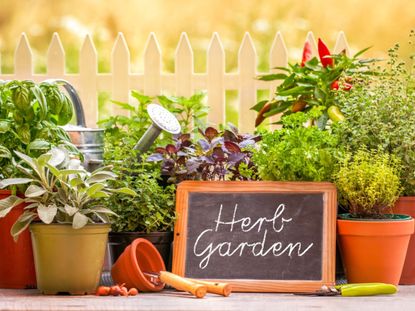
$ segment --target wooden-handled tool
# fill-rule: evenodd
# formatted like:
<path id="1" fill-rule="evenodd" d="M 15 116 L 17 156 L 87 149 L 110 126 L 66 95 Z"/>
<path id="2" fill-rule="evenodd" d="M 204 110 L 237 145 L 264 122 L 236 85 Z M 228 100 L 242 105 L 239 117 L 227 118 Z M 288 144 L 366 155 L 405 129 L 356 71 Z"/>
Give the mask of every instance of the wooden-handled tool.
<path id="1" fill-rule="evenodd" d="M 160 271 L 159 273 L 155 273 L 143 272 L 143 274 L 149 277 L 150 281 L 155 284 L 164 283 L 178 290 L 186 291 L 192 294 L 198 298 L 202 298 L 206 295 L 207 291 L 206 285 L 200 284 L 174 274 L 164 271 Z"/>
<path id="2" fill-rule="evenodd" d="M 184 278 L 169 272 L 163 271 L 158 272 L 160 273 L 152 273 L 144 272 L 145 275 L 149 277 L 151 282 L 155 284 L 164 283 L 173 287 L 177 289 L 189 292 L 196 296 L 196 297 L 201 298 L 205 296 L 206 292 L 212 293 L 224 296 L 226 297 L 230 295 L 231 291 L 231 287 L 229 284 L 220 282 L 213 282 L 205 281 L 194 279 Z"/>
<path id="3" fill-rule="evenodd" d="M 207 287 L 207 292 L 216 294 L 221 295 L 225 297 L 227 297 L 231 294 L 232 288 L 231 290 L 231 285 L 227 283 L 218 282 L 214 282 L 204 281 L 196 279 L 188 279 L 193 282 L 204 285 Z"/>

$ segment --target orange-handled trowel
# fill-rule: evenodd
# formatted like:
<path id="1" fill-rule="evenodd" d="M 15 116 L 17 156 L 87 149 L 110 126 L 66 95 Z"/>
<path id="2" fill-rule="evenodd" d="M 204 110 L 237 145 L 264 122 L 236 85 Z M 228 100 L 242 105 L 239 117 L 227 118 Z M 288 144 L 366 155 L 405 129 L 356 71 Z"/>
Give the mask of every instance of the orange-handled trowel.
<path id="1" fill-rule="evenodd" d="M 225 296 L 229 296 L 231 292 L 231 288 L 229 284 L 218 282 L 201 281 L 201 280 L 185 278 L 166 271 L 162 257 L 152 243 L 144 239 L 138 238 L 129 245 L 119 257 L 112 267 L 111 272 L 112 279 L 119 284 L 124 283 L 126 287 L 135 287 L 144 292 L 155 292 L 160 291 L 164 288 L 165 284 L 182 291 L 186 291 L 199 298 L 204 297 L 207 292 L 213 293 Z"/>
<path id="2" fill-rule="evenodd" d="M 197 297 L 202 298 L 207 292 L 216 294 L 221 295 L 226 297 L 230 295 L 231 291 L 231 287 L 229 284 L 220 282 L 212 282 L 186 278 L 177 275 L 166 271 L 161 271 L 158 273 L 152 273 L 144 272 L 144 275 L 146 275 L 152 283 L 157 284 L 164 283 L 178 290 L 186 291 L 191 293 Z"/>

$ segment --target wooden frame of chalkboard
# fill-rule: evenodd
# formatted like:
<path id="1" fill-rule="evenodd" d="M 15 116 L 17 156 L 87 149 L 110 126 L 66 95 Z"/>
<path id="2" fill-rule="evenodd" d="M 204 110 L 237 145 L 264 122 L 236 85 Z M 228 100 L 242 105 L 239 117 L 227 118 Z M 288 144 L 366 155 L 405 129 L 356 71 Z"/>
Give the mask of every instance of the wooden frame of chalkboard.
<path id="1" fill-rule="evenodd" d="M 332 183 L 324 182 L 211 181 L 185 181 L 178 185 L 176 201 L 177 218 L 174 231 L 173 265 L 172 269 L 173 273 L 190 278 L 227 282 L 232 285 L 233 291 L 244 292 L 313 292 L 325 285 L 335 285 L 335 256 L 336 234 L 337 200 L 336 188 Z"/>

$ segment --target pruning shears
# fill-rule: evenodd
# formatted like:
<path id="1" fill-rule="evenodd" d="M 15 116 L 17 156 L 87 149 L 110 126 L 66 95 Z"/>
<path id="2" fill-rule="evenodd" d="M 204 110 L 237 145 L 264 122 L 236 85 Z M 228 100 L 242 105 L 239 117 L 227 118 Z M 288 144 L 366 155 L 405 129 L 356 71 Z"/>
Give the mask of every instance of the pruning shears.
<path id="1" fill-rule="evenodd" d="M 353 283 L 347 284 L 337 285 L 333 287 L 323 285 L 320 290 L 310 293 L 297 293 L 300 295 L 327 296 L 341 296 L 346 297 L 369 296 L 378 295 L 393 294 L 397 292 L 397 288 L 395 285 L 383 283 Z"/>

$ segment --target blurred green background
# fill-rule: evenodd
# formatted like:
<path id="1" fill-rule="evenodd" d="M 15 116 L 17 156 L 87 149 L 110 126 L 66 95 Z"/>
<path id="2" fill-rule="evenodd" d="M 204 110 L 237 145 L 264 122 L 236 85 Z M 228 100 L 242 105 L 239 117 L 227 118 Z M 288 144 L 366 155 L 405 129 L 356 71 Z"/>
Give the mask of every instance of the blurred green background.
<path id="1" fill-rule="evenodd" d="M 301 51 L 307 32 L 312 30 L 316 38 L 321 36 L 332 49 L 339 31 L 344 30 L 353 52 L 372 45 L 366 56 L 385 57 L 387 49 L 397 42 L 401 42 L 403 55 L 409 56 L 408 37 L 410 31 L 415 25 L 415 0 L 358 0 L 336 1 L 312 0 L 131 0 L 0 0 L 0 39 L 1 69 L 3 73 L 13 73 L 13 54 L 21 32 L 26 32 L 34 53 L 35 72 L 45 72 L 46 54 L 53 32 L 59 32 L 66 54 L 67 72 L 77 72 L 79 49 L 86 34 L 90 33 L 98 50 L 99 72 L 106 72 L 110 71 L 110 56 L 112 47 L 118 32 L 123 32 L 131 52 L 132 72 L 141 71 L 143 66 L 142 57 L 144 46 L 150 32 L 155 32 L 161 46 L 163 58 L 163 71 L 170 72 L 174 70 L 174 54 L 181 32 L 187 32 L 195 55 L 195 72 L 203 72 L 206 67 L 206 50 L 213 31 L 219 33 L 226 51 L 226 63 L 227 71 L 235 71 L 237 66 L 237 53 L 244 34 L 248 30 L 252 36 L 258 55 L 259 71 L 267 71 L 270 46 L 277 31 L 281 31 L 289 51 L 290 61 L 297 61 L 301 56 Z"/>

